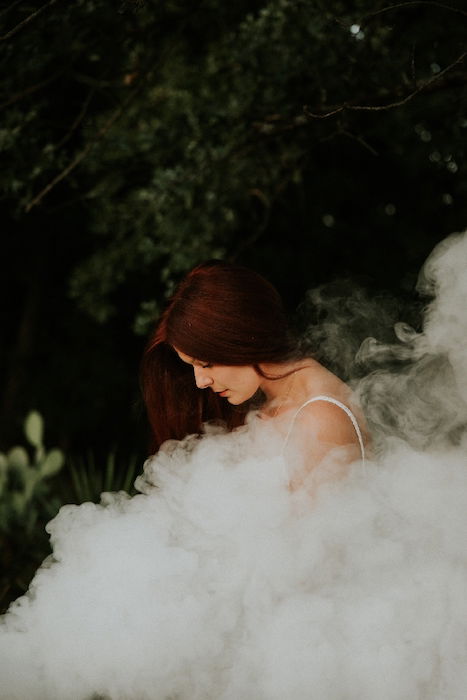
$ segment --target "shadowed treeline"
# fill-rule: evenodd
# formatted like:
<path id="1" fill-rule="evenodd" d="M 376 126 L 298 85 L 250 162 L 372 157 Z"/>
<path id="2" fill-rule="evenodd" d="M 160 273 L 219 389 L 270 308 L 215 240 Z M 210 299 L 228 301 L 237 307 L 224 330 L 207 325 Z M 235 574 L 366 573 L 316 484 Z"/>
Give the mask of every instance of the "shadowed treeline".
<path id="1" fill-rule="evenodd" d="M 23 418 L 32 407 L 43 412 L 52 443 L 78 454 L 89 446 L 107 451 L 112 444 L 145 450 L 145 429 L 137 382 L 138 363 L 147 328 L 180 276 L 199 260 L 221 256 L 250 265 L 275 282 L 293 309 L 307 290 L 340 277 L 357 281 L 370 296 L 388 290 L 404 308 L 412 303 L 417 270 L 435 243 L 452 231 L 466 227 L 465 136 L 467 132 L 465 42 L 467 16 L 460 3 L 411 2 L 394 4 L 358 0 L 349 11 L 344 3 L 287 1 L 221 3 L 217 1 L 149 3 L 137 0 L 116 3 L 83 1 L 10 3 L 0 14 L 3 75 L 0 88 L 2 169 L 0 173 L 2 229 L 1 448 L 20 440 Z"/>

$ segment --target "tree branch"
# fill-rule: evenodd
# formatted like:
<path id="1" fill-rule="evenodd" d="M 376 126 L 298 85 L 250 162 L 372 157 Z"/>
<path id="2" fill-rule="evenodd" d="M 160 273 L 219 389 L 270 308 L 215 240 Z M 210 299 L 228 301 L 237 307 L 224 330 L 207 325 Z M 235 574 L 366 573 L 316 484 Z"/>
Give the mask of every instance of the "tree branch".
<path id="1" fill-rule="evenodd" d="M 50 0 L 36 11 L 31 14 L 22 21 L 6 34 L 0 37 L 0 41 L 4 41 L 7 40 L 18 33 L 18 32 L 41 14 L 48 8 L 55 4 L 59 0 Z"/>
<path id="2" fill-rule="evenodd" d="M 38 205 L 47 194 L 59 183 L 63 180 L 76 168 L 92 149 L 106 134 L 117 120 L 134 97 L 137 91 L 136 89 L 112 114 L 95 136 L 75 158 L 54 178 L 25 206 L 26 213 L 29 213 L 34 206 Z"/>
<path id="3" fill-rule="evenodd" d="M 467 17 L 467 12 L 463 10 L 432 0 L 410 0 L 410 1 L 389 6 L 376 11 L 365 14 L 360 21 L 361 24 L 366 20 L 391 11 L 401 9 L 408 7 L 431 6 L 450 11 Z"/>
<path id="4" fill-rule="evenodd" d="M 54 146 L 54 149 L 57 150 L 63 146 L 69 139 L 73 133 L 77 128 L 85 116 L 92 98 L 95 92 L 95 89 L 91 89 L 83 103 L 82 107 L 80 111 L 74 120 L 65 136 Z"/>
<path id="5" fill-rule="evenodd" d="M 384 105 L 353 105 L 348 103 L 344 103 L 321 114 L 312 112 L 306 105 L 303 109 L 306 116 L 313 119 L 323 119 L 345 111 L 385 111 L 405 105 L 420 93 L 429 89 L 455 67 L 461 64 L 467 56 L 467 51 L 460 55 L 457 59 L 433 77 L 425 81 L 421 82 L 417 88 L 403 98 Z"/>
<path id="6" fill-rule="evenodd" d="M 7 14 L 9 12 L 22 2 L 24 1 L 22 0 L 14 0 L 14 2 L 9 6 L 5 8 L 0 11 L 0 18 Z"/>
<path id="7" fill-rule="evenodd" d="M 236 262 L 241 254 L 246 250 L 251 247 L 259 240 L 266 230 L 270 219 L 271 205 L 267 196 L 258 188 L 253 188 L 248 191 L 249 195 L 256 198 L 261 204 L 263 208 L 263 214 L 261 218 L 261 221 L 253 232 L 246 239 L 242 240 L 238 246 L 228 254 L 227 259 L 230 262 Z"/>
<path id="8" fill-rule="evenodd" d="M 374 156 L 378 156 L 379 154 L 364 138 L 358 135 L 352 133 L 344 129 L 343 129 L 338 132 L 338 135 L 342 135 L 350 139 L 355 141 L 360 144 L 363 148 L 367 150 Z"/>
<path id="9" fill-rule="evenodd" d="M 64 70 L 61 71 L 43 81 L 40 82 L 20 92 L 15 94 L 8 99 L 4 102 L 0 104 L 0 110 L 1 110 L 37 91 L 41 89 L 49 84 L 54 81 L 64 73 Z"/>

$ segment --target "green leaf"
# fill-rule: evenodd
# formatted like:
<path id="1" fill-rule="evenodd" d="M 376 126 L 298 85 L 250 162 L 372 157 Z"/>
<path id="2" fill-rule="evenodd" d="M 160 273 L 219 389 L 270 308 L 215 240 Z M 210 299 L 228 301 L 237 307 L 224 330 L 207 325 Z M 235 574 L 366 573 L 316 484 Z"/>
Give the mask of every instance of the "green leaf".
<path id="1" fill-rule="evenodd" d="M 64 456 L 61 450 L 57 449 L 52 449 L 47 455 L 45 459 L 40 466 L 40 473 L 42 477 L 50 476 L 58 472 L 62 467 L 64 463 Z"/>
<path id="2" fill-rule="evenodd" d="M 7 454 L 8 461 L 11 467 L 18 469 L 23 470 L 28 467 L 29 463 L 29 457 L 27 451 L 22 447 L 13 447 Z"/>
<path id="3" fill-rule="evenodd" d="M 40 414 L 36 411 L 32 411 L 27 416 L 24 427 L 25 434 L 30 444 L 38 448 L 42 446 L 43 434 L 43 420 Z"/>
<path id="4" fill-rule="evenodd" d="M 27 500 L 24 493 L 14 492 L 11 497 L 11 504 L 13 511 L 17 514 L 22 514 L 26 505 Z"/>
<path id="5" fill-rule="evenodd" d="M 37 484 L 40 478 L 37 469 L 28 467 L 23 470 L 23 475 L 24 483 L 23 494 L 25 502 L 29 502 L 32 498 Z"/>
<path id="6" fill-rule="evenodd" d="M 108 456 L 105 472 L 103 488 L 102 490 L 106 491 L 111 490 L 114 482 L 115 464 L 115 453 L 111 452 Z"/>
<path id="7" fill-rule="evenodd" d="M 126 492 L 129 493 L 133 486 L 134 481 L 136 477 L 137 469 L 139 466 L 138 458 L 135 456 L 131 456 L 129 460 L 126 470 L 124 473 L 124 478 L 123 483 L 121 488 Z"/>
<path id="8" fill-rule="evenodd" d="M 8 462 L 5 455 L 2 453 L 0 453 L 0 498 L 3 491 L 4 487 L 7 482 Z"/>

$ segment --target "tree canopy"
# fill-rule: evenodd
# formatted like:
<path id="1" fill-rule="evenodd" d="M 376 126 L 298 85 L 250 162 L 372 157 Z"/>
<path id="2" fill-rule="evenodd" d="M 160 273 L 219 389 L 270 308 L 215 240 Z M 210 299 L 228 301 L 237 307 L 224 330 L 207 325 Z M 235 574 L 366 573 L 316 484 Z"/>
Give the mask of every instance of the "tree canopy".
<path id="1" fill-rule="evenodd" d="M 392 4 L 381 0 L 254 0 L 222 3 L 217 0 L 168 0 L 164 2 L 87 0 L 37 2 L 17 0 L 0 12 L 2 60 L 0 149 L 4 261 L 3 296 L 18 301 L 3 312 L 2 322 L 9 340 L 2 351 L 6 392 L 3 414 L 24 410 L 43 395 L 59 364 L 76 379 L 90 363 L 96 369 L 75 408 L 75 417 L 95 390 L 97 376 L 105 393 L 115 377 L 125 375 L 123 356 L 113 356 L 110 347 L 116 337 L 132 347 L 135 358 L 141 346 L 124 333 L 144 334 L 179 277 L 197 262 L 214 256 L 250 264 L 275 282 L 293 306 L 307 289 L 339 276 L 361 276 L 371 288 L 391 288 L 396 294 L 411 291 L 421 262 L 436 241 L 467 222 L 466 95 L 467 13 L 460 2 L 411 1 Z M 35 376 L 38 345 L 50 364 L 40 379 Z M 29 387 L 21 400 L 10 398 Z M 96 400 L 101 410 L 108 393 Z"/>

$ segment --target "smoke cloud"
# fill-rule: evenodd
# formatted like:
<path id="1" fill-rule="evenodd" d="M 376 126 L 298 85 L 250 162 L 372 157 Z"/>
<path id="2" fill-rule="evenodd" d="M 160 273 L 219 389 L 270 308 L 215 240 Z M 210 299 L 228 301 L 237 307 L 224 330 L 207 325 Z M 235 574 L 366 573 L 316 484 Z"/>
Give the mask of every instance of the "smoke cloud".
<path id="1" fill-rule="evenodd" d="M 368 338 L 360 348 L 356 361 L 368 371 L 356 386 L 375 434 L 375 459 L 352 465 L 344 479 L 324 481 L 313 493 L 287 491 L 289 475 L 280 440 L 268 423 L 251 417 L 248 425 L 230 434 L 210 425 L 203 438 L 166 443 L 160 453 L 147 461 L 137 484 L 140 495 L 103 494 L 101 504 L 66 505 L 48 526 L 54 553 L 39 569 L 27 595 L 15 601 L 0 625 L 0 698 L 7 700 L 239 700 L 375 700 L 464 700 L 467 683 L 467 555 L 464 548 L 467 529 L 467 349 L 467 234 L 452 236 L 435 249 L 420 275 L 419 288 L 426 301 L 423 329 L 416 331 L 401 323 L 390 342 Z M 358 317 L 373 318 L 362 296 Z"/>

